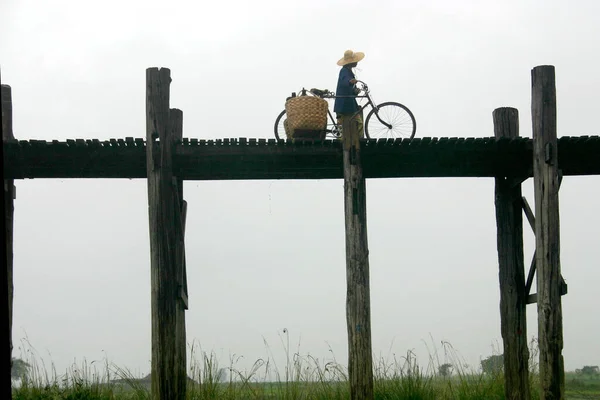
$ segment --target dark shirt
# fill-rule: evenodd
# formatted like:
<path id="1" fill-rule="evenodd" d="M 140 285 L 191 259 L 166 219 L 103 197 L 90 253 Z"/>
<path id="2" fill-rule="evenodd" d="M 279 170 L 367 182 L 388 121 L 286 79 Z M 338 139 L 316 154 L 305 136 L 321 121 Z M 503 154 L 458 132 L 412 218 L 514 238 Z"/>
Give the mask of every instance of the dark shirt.
<path id="1" fill-rule="evenodd" d="M 336 97 L 334 105 L 334 112 L 338 114 L 352 114 L 358 111 L 359 108 L 353 90 L 354 85 L 352 85 L 349 81 L 355 78 L 354 74 L 350 68 L 345 66 L 341 68 L 339 75 L 336 92 L 336 96 L 342 96 L 340 97 Z M 352 97 L 345 97 L 350 96 Z"/>

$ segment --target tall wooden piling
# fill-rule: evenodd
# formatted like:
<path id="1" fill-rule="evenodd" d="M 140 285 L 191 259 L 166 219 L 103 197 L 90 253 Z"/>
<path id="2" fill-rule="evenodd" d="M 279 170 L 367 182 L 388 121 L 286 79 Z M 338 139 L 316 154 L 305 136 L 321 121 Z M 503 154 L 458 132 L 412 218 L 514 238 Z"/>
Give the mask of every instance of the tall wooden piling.
<path id="1" fill-rule="evenodd" d="M 5 220 L 6 260 L 7 266 L 6 270 L 8 283 L 8 301 L 9 337 L 11 355 L 13 346 L 12 341 L 12 324 L 13 302 L 13 238 L 14 216 L 14 210 L 15 188 L 13 179 L 6 179 L 4 182 L 4 206 Z M 1 85 L 2 123 L 2 136 L 3 142 L 14 139 L 12 124 L 12 94 L 10 85 Z"/>
<path id="2" fill-rule="evenodd" d="M 533 165 L 534 177 L 537 284 L 539 360 L 541 399 L 564 399 L 564 363 L 562 354 L 563 338 L 561 296 L 560 244 L 559 237 L 559 179 L 557 145 L 557 124 L 555 70 L 553 66 L 537 66 L 532 71 L 532 112 L 533 134 Z"/>
<path id="3" fill-rule="evenodd" d="M 185 358 L 181 352 L 181 335 L 178 330 L 181 326 L 180 311 L 183 306 L 179 298 L 178 263 L 179 258 L 177 254 L 179 238 L 178 214 L 179 205 L 176 201 L 178 190 L 174 180 L 172 159 L 173 143 L 172 123 L 169 106 L 170 70 L 166 68 L 150 68 L 146 70 L 147 166 L 151 267 L 152 357 L 152 398 L 156 400 L 183 400 L 186 396 Z"/>
<path id="4" fill-rule="evenodd" d="M 518 177 L 512 177 L 500 176 L 495 179 L 495 198 L 497 233 L 497 246 L 499 267 L 501 330 L 503 341 L 505 396 L 507 400 L 529 400 L 530 396 L 528 363 L 529 353 L 527 345 L 526 308 L 525 278 L 523 246 L 523 222 L 521 206 L 522 192 Z M 515 138 L 519 136 L 519 129 L 518 110 L 513 108 L 499 108 L 493 111 L 494 134 L 497 140 L 504 138 Z"/>
<path id="5" fill-rule="evenodd" d="M 4 179 L 4 195 L 3 199 L 4 217 L 4 239 L 5 243 L 3 256 L 4 258 L 5 268 L 2 268 L 2 278 L 0 282 L 5 282 L 2 286 L 1 294 L 3 307 L 7 307 L 7 325 L 5 329 L 8 335 L 8 343 L 3 343 L 2 357 L 4 360 L 1 365 L 12 367 L 12 324 L 13 302 L 13 245 L 14 207 L 15 189 L 13 179 Z M 2 131 L 2 162 L 4 166 L 4 142 L 14 139 L 12 124 L 12 99 L 11 86 L 0 84 L 0 92 Z M 2 381 L 3 389 L 0 393 L 3 393 L 3 397 L 10 399 L 12 397 L 11 380 L 9 375 L 9 371 L 5 371 L 5 377 Z"/>
<path id="6" fill-rule="evenodd" d="M 344 117 L 343 126 L 344 204 L 345 210 L 347 297 L 346 305 L 348 338 L 348 364 L 351 396 L 351 400 L 373 400 L 373 377 L 370 308 L 370 289 L 366 209 L 366 184 L 362 169 L 360 144 L 358 128 L 355 121 Z"/>
<path id="7" fill-rule="evenodd" d="M 177 301 L 176 326 L 177 354 L 176 358 L 179 360 L 177 366 L 179 370 L 178 375 L 178 386 L 182 387 L 185 393 L 187 386 L 186 363 L 186 338 L 185 311 L 188 307 L 187 284 L 185 258 L 185 243 L 184 239 L 185 231 L 185 222 L 187 211 L 187 204 L 183 199 L 183 180 L 174 177 L 173 180 L 175 199 L 175 214 L 176 252 L 177 258 L 176 262 L 177 284 Z M 183 135 L 183 114 L 181 110 L 177 109 L 171 109 L 170 114 L 171 128 L 174 141 L 181 140 Z"/>

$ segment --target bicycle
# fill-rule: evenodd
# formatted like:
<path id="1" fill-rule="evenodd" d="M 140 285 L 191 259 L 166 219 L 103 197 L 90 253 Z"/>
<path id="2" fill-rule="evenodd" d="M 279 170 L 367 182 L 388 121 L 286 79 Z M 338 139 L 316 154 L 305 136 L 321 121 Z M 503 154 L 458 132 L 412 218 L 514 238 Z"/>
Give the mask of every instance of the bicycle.
<path id="1" fill-rule="evenodd" d="M 313 89 L 307 90 L 303 88 L 300 95 L 311 95 L 325 99 L 333 99 L 341 97 L 367 98 L 367 103 L 361 106 L 355 115 L 362 112 L 367 106 L 371 106 L 371 109 L 364 121 L 364 131 L 367 139 L 386 138 L 402 138 L 411 139 L 415 136 L 416 130 L 416 121 L 412 112 L 405 106 L 396 102 L 385 102 L 378 105 L 372 100 L 368 86 L 362 81 L 357 81 L 355 88 L 357 92 L 357 96 L 336 96 L 335 93 L 328 90 Z M 328 121 L 324 129 L 327 138 L 340 139 L 342 135 L 341 126 L 337 122 L 330 110 L 328 109 Z M 276 119 L 274 126 L 274 131 L 276 139 L 286 139 L 284 124 L 286 111 L 284 109 Z M 359 95 L 362 91 L 363 95 Z"/>

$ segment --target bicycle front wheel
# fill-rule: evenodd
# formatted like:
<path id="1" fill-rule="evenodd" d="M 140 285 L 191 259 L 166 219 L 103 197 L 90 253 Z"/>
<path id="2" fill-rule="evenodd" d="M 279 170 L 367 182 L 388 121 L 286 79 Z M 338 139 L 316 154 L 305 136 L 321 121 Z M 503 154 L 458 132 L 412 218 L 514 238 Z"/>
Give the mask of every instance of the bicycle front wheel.
<path id="1" fill-rule="evenodd" d="M 287 137 L 285 131 L 284 123 L 286 119 L 286 112 L 284 109 L 278 116 L 275 122 L 274 127 L 274 132 L 276 139 L 280 139 L 284 140 L 288 138 Z"/>
<path id="2" fill-rule="evenodd" d="M 402 104 L 394 102 L 385 102 L 372 109 L 368 115 L 365 122 L 365 134 L 368 139 L 391 138 L 412 139 L 416 132 L 416 121 L 411 111 Z"/>

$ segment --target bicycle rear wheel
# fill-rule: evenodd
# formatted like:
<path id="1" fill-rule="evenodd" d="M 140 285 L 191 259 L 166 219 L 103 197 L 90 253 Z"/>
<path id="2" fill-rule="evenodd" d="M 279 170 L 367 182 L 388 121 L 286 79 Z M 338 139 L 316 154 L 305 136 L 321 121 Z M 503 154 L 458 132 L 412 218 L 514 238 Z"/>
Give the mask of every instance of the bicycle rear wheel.
<path id="1" fill-rule="evenodd" d="M 365 122 L 365 134 L 367 139 L 391 138 L 412 139 L 416 132 L 416 121 L 411 111 L 402 104 L 394 102 L 385 102 L 372 109 L 368 115 Z"/>
<path id="2" fill-rule="evenodd" d="M 278 116 L 275 122 L 274 127 L 274 132 L 276 139 L 280 140 L 278 139 L 286 140 L 287 138 L 285 131 L 284 122 L 286 119 L 286 112 L 284 109 Z"/>

